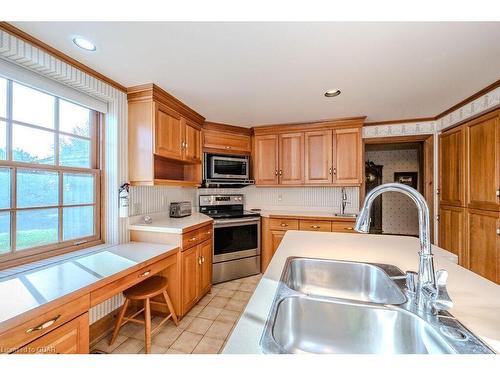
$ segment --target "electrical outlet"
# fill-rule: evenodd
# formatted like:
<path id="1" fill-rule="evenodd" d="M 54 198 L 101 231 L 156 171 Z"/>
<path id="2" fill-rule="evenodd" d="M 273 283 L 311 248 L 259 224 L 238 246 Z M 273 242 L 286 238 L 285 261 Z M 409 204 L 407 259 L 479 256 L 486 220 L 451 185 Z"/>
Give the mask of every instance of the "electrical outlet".
<path id="1" fill-rule="evenodd" d="M 141 211 L 142 207 L 141 203 L 134 203 L 133 208 L 133 215 L 138 215 Z"/>
<path id="2" fill-rule="evenodd" d="M 278 200 L 280 203 L 283 199 L 282 194 L 279 194 L 278 196 Z"/>

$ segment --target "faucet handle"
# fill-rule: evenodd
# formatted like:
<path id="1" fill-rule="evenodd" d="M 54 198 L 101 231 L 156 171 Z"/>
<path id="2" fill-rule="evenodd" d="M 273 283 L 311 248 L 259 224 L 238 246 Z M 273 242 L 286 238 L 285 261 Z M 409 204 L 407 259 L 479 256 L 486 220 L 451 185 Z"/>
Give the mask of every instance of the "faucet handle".
<path id="1" fill-rule="evenodd" d="M 448 277 L 448 272 L 443 269 L 437 271 L 435 275 L 436 277 L 436 292 L 435 299 L 433 304 L 436 309 L 443 310 L 448 310 L 453 307 L 453 303 L 447 291 L 446 285 Z"/>
<path id="2" fill-rule="evenodd" d="M 416 293 L 418 280 L 418 274 L 415 272 L 411 271 L 407 271 L 406 274 L 406 283 L 407 291 L 412 295 Z"/>

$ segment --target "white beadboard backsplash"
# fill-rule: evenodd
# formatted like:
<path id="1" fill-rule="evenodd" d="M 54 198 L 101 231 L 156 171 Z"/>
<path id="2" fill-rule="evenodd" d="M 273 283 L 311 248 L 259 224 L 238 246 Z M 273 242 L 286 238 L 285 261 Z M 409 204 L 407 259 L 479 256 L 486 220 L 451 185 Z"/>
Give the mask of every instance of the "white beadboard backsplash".
<path id="1" fill-rule="evenodd" d="M 188 201 L 192 203 L 193 207 L 197 206 L 196 197 L 197 199 L 196 188 L 180 187 L 154 186 L 130 186 L 129 203 L 129 216 L 141 215 L 163 211 L 168 211 L 171 202 L 184 201 Z"/>

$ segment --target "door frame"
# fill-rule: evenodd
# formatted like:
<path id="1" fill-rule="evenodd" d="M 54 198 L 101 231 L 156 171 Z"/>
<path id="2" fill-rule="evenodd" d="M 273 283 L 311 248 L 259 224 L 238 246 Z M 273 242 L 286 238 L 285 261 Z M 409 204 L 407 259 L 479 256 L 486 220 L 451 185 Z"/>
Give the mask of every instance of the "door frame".
<path id="1" fill-rule="evenodd" d="M 363 163 L 363 176 L 360 193 L 360 207 L 362 206 L 365 196 L 365 179 L 364 175 L 365 149 L 367 144 L 383 144 L 406 143 L 421 143 L 422 147 L 421 163 L 421 169 L 423 177 L 422 194 L 428 203 L 430 219 L 431 223 L 430 227 L 431 235 L 431 243 L 435 243 L 435 232 L 436 218 L 434 214 L 435 210 L 434 203 L 435 205 L 435 196 L 434 182 L 436 169 L 435 168 L 435 144 L 434 140 L 435 134 L 426 134 L 422 135 L 397 136 L 391 137 L 381 137 L 363 138 L 362 141 L 363 144 L 362 149 L 363 153 L 362 157 Z"/>

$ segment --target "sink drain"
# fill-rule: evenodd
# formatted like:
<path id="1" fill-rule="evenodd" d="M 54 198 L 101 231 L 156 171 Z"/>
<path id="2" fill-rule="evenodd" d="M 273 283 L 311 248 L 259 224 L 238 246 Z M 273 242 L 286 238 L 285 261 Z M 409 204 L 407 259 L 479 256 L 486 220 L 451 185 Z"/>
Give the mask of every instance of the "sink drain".
<path id="1" fill-rule="evenodd" d="M 463 331 L 457 328 L 446 326 L 441 326 L 440 329 L 441 333 L 450 338 L 456 340 L 462 341 L 466 341 L 468 338 L 467 334 Z"/>

